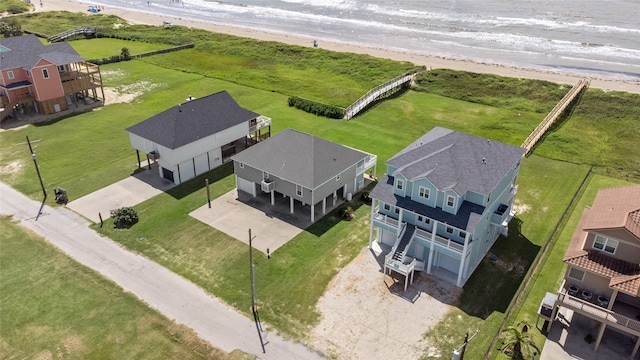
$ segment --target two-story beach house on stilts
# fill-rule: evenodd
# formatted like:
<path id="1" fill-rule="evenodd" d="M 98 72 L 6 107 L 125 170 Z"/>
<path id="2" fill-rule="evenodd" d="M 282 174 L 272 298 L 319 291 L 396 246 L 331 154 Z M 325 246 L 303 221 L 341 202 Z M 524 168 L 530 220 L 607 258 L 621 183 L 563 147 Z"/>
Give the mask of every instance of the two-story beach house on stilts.
<path id="1" fill-rule="evenodd" d="M 370 194 L 373 201 L 369 247 L 376 241 L 384 249 L 391 249 L 385 256 L 384 271 L 394 271 L 412 279 L 414 271 L 424 271 L 462 287 L 501 233 L 507 235 L 508 223 L 514 215 L 512 208 L 517 189 L 516 181 L 519 172 L 521 159 L 525 152 L 523 148 L 443 128 L 436 127 L 385 162 L 388 170 Z"/>
<path id="2" fill-rule="evenodd" d="M 104 93 L 99 66 L 86 61 L 67 43 L 44 45 L 34 34 L 0 39 L 0 101 L 1 105 L 0 122 L 9 116 L 16 118 L 31 115 L 48 115 L 86 104 L 93 103 L 100 98 L 104 100 Z"/>
<path id="3" fill-rule="evenodd" d="M 594 320 L 598 332 L 593 334 L 595 342 L 594 346 L 597 351 L 607 327 L 618 333 L 623 333 L 634 339 L 635 343 L 631 357 L 635 358 L 640 346 L 640 184 L 622 187 L 601 189 L 596 196 L 592 206 L 585 209 L 563 260 L 567 265 L 566 273 L 557 298 L 557 305 L 572 311 L 575 318 L 576 313 Z"/>

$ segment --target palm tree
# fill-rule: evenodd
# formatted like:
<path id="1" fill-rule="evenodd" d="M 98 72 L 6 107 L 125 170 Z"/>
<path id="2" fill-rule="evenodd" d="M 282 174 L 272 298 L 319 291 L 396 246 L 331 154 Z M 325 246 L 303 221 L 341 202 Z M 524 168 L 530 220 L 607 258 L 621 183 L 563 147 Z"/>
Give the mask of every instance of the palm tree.
<path id="1" fill-rule="evenodd" d="M 530 326 L 526 321 L 521 321 L 515 326 L 508 327 L 502 331 L 500 337 L 503 341 L 503 346 L 501 350 L 502 352 L 513 359 L 533 359 L 540 351 L 540 350 L 535 343 L 533 335 L 527 332 Z"/>

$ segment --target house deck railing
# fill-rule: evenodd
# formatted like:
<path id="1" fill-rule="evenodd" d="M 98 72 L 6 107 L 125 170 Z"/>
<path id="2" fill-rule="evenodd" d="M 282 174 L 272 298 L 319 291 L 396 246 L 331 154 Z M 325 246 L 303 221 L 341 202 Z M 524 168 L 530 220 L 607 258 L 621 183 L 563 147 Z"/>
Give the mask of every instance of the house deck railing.
<path id="1" fill-rule="evenodd" d="M 272 124 L 272 119 L 268 117 L 260 115 L 256 120 L 256 121 L 255 125 L 251 126 L 250 125 L 249 132 L 255 132 Z"/>
<path id="2" fill-rule="evenodd" d="M 374 220 L 378 221 L 390 226 L 397 228 L 398 226 L 398 220 L 387 215 L 383 214 L 379 212 L 379 206 L 376 206 L 374 212 Z"/>
<path id="3" fill-rule="evenodd" d="M 437 244 L 441 246 L 454 251 L 458 253 L 462 254 L 464 250 L 464 245 L 460 244 L 449 239 L 444 238 L 440 236 L 436 235 L 434 241 Z M 422 229 L 416 228 L 415 236 L 416 236 L 429 243 L 431 242 L 432 237 L 432 233 Z"/>
<path id="4" fill-rule="evenodd" d="M 606 322 L 606 324 L 640 337 L 640 321 L 635 320 L 594 304 L 570 295 L 563 288 L 558 295 L 558 301 L 559 305 L 569 308 L 593 319 Z"/>

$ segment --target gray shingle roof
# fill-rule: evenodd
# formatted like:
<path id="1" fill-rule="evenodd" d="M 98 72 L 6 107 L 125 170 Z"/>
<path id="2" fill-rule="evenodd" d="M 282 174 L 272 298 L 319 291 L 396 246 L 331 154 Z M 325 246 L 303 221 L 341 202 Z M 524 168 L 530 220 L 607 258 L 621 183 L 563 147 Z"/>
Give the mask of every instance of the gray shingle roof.
<path id="1" fill-rule="evenodd" d="M 126 129 L 130 133 L 134 134 L 171 149 L 175 149 L 242 123 L 257 118 L 259 114 L 240 107 L 227 91 L 222 91 L 180 104 Z"/>
<path id="2" fill-rule="evenodd" d="M 427 133 L 388 160 L 385 164 L 397 169 L 393 176 L 401 174 L 409 180 L 414 180 L 425 177 L 440 190 L 452 189 L 459 195 L 464 195 L 468 190 L 483 194 L 487 194 L 493 189 L 509 170 L 515 166 L 524 154 L 525 150 L 519 147 L 439 127 L 436 127 Z"/>
<path id="3" fill-rule="evenodd" d="M 384 175 L 379 181 L 370 194 L 370 197 L 381 201 L 392 206 L 399 207 L 430 218 L 468 232 L 473 232 L 482 216 L 485 207 L 464 200 L 456 215 L 444 211 L 440 208 L 433 207 L 416 202 L 407 197 L 404 197 L 394 194 L 394 178 L 386 175 Z"/>
<path id="4" fill-rule="evenodd" d="M 60 43 L 48 45 L 42 44 L 38 38 L 33 34 L 23 36 L 4 38 L 0 38 L 0 46 L 3 46 L 0 50 L 0 69 L 5 70 L 19 68 L 30 70 L 35 66 L 40 59 L 44 59 L 56 65 L 61 65 L 84 61 L 84 59 L 67 43 Z"/>
<path id="5" fill-rule="evenodd" d="M 232 159 L 282 178 L 310 189 L 314 189 L 360 161 L 368 156 L 367 153 L 335 143 L 292 129 L 287 129 L 233 156 Z"/>

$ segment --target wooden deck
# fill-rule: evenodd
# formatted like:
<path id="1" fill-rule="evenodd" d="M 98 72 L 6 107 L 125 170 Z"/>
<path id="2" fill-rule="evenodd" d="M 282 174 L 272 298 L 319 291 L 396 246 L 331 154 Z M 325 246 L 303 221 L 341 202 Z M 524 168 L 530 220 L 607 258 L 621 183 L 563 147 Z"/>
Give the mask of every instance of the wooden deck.
<path id="1" fill-rule="evenodd" d="M 564 112 L 578 96 L 581 92 L 589 86 L 589 81 L 585 79 L 582 79 L 575 85 L 572 88 L 552 110 L 538 126 L 527 138 L 521 146 L 526 149 L 525 157 L 545 133 L 550 128 L 560 115 L 562 115 Z"/>

